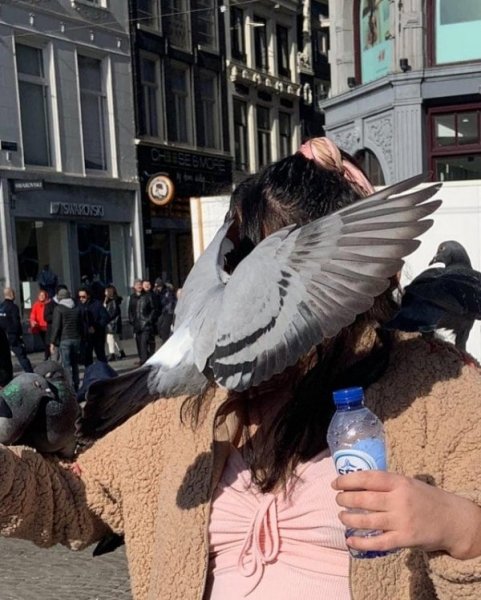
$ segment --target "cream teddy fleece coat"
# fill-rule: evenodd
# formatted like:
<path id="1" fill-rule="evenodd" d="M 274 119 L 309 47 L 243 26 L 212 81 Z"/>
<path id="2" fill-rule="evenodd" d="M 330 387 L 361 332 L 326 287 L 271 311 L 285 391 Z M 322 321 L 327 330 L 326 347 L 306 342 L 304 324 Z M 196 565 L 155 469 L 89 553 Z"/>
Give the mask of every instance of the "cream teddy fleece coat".
<path id="1" fill-rule="evenodd" d="M 134 598 L 138 600 L 202 600 L 208 567 L 208 525 L 211 493 L 222 471 L 236 427 L 235 415 L 216 423 L 215 414 L 227 397 L 220 389 L 211 401 L 207 415 L 195 430 L 180 420 L 181 399 L 158 400 L 84 452 L 73 465 L 59 462 L 24 447 L 0 448 L 0 534 L 28 539 L 45 548 L 59 542 L 77 550 L 97 541 L 109 530 L 124 533 Z M 394 345 L 388 370 L 367 392 L 367 403 L 385 423 L 390 469 L 414 477 L 420 477 L 449 491 L 455 491 L 481 504 L 481 379 L 478 369 L 463 355 L 450 346 L 406 336 Z M 416 550 L 404 550 L 384 558 L 351 561 L 350 584 L 352 600 L 479 600 L 481 596 L 481 558 L 465 561 L 456 560 L 442 553 L 426 553 Z"/>

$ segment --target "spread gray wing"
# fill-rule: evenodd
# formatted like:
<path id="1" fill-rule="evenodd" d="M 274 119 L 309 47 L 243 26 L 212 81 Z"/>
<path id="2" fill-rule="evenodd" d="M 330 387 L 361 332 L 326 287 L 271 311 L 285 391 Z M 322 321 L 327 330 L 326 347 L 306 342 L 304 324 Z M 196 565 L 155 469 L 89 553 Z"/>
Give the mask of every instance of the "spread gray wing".
<path id="1" fill-rule="evenodd" d="M 415 238 L 432 226 L 432 220 L 422 219 L 438 208 L 441 201 L 425 202 L 438 191 L 441 185 L 434 185 L 396 197 L 390 197 L 405 191 L 425 180 L 423 176 L 418 176 L 376 193 L 361 201 L 300 228 L 287 227 L 266 238 L 239 264 L 224 290 L 221 310 L 217 320 L 217 339 L 214 352 L 209 363 L 219 384 L 240 391 L 266 380 L 293 364 L 313 346 L 336 334 L 373 305 L 374 299 L 388 287 L 390 277 L 400 270 L 403 263 L 402 258 L 412 252 L 420 244 Z"/>

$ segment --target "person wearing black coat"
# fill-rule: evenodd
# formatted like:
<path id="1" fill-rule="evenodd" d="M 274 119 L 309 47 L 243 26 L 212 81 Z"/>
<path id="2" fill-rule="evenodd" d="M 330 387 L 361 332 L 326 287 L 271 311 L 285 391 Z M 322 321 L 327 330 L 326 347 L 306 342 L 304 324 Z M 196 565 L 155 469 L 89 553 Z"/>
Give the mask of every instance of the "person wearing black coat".
<path id="1" fill-rule="evenodd" d="M 0 326 L 0 389 L 6 385 L 10 382 L 13 377 L 13 369 L 11 357 L 10 347 L 7 336 L 3 328 Z"/>
<path id="2" fill-rule="evenodd" d="M 82 343 L 82 356 L 85 367 L 93 363 L 93 351 L 94 352 L 98 361 L 107 362 L 105 350 L 106 334 L 106 327 L 110 318 L 104 306 L 99 300 L 92 298 L 89 288 L 85 287 L 80 287 L 78 291 L 79 306 L 82 317 L 83 330 Z"/>
<path id="3" fill-rule="evenodd" d="M 20 365 L 25 372 L 33 372 L 33 368 L 28 358 L 25 344 L 23 338 L 23 331 L 19 308 L 15 303 L 15 291 L 10 287 L 4 288 L 4 300 L 0 305 L 0 325 L 5 331 L 11 350 L 15 355 Z"/>
<path id="4" fill-rule="evenodd" d="M 128 311 L 129 321 L 132 326 L 136 342 L 140 363 L 142 364 L 153 354 L 152 341 L 154 334 L 154 326 L 157 313 L 155 299 L 151 291 L 145 291 L 141 280 L 134 281 L 134 292 L 130 297 L 129 307 Z"/>
<path id="5" fill-rule="evenodd" d="M 53 355 L 58 347 L 59 348 L 61 363 L 70 374 L 72 382 L 76 391 L 79 389 L 79 369 L 80 353 L 82 334 L 82 316 L 79 308 L 71 298 L 70 292 L 66 289 L 60 289 L 57 294 L 58 303 L 53 313 L 53 320 L 51 332 L 51 351 Z"/>
<path id="6" fill-rule="evenodd" d="M 118 294 L 114 285 L 110 285 L 106 287 L 105 292 L 104 306 L 109 316 L 109 321 L 106 327 L 106 339 L 108 351 L 107 361 L 115 361 L 118 355 L 119 360 L 126 357 L 125 353 L 122 348 L 120 339 L 122 334 L 122 320 L 120 307 L 123 299 Z"/>

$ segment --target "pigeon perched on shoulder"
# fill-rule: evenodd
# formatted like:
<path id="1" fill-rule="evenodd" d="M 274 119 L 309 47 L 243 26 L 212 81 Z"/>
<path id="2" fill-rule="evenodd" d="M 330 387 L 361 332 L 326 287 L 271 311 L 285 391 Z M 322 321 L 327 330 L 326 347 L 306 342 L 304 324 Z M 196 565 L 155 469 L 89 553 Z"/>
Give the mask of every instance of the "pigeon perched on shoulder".
<path id="1" fill-rule="evenodd" d="M 464 247 L 457 241 L 446 241 L 440 244 L 435 255 L 429 264 L 444 263 L 444 268 L 435 267 L 424 271 L 405 287 L 401 302 L 401 310 L 384 327 L 411 332 L 417 331 L 431 335 L 441 329 L 450 330 L 454 333 L 456 346 L 465 351 L 468 337 L 475 320 L 481 319 L 481 273 L 472 268 L 470 259 Z"/>
<path id="2" fill-rule="evenodd" d="M 26 433 L 36 418 L 38 413 L 42 411 L 46 403 L 55 396 L 46 379 L 40 375 L 33 373 L 23 373 L 17 376 L 0 391 L 0 444 L 11 445 L 19 442 Z"/>
<path id="3" fill-rule="evenodd" d="M 399 271 L 403 264 L 402 258 L 416 249 L 420 242 L 416 238 L 432 226 L 432 220 L 424 218 L 440 207 L 440 200 L 427 202 L 441 187 L 437 184 L 412 191 L 426 176 L 418 176 L 382 190 L 302 226 L 292 225 L 282 228 L 263 239 L 233 268 L 229 268 L 228 256 L 240 243 L 235 215 L 229 215 L 204 253 L 194 265 L 184 285 L 174 315 L 174 332 L 167 342 L 141 367 L 112 380 L 95 382 L 89 388 L 80 427 L 81 434 L 89 439 L 101 437 L 157 398 L 200 394 L 212 381 L 229 390 L 242 391 L 260 384 L 293 365 L 314 346 L 335 335 L 373 305 L 375 298 L 389 287 L 389 278 Z"/>

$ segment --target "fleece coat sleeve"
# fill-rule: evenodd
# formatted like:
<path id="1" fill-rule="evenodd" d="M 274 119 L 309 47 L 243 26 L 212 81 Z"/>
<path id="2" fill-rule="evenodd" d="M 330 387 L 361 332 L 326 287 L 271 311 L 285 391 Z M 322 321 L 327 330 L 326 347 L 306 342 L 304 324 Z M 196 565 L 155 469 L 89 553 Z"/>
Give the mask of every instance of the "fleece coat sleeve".
<path id="1" fill-rule="evenodd" d="M 479 369 L 466 356 L 457 359 L 465 362 L 461 368 L 458 379 L 454 377 L 443 382 L 443 398 L 436 404 L 428 403 L 426 416 L 427 430 L 426 459 L 429 464 L 438 464 L 442 479 L 436 484 L 444 489 L 465 497 L 481 506 L 481 375 Z M 434 553 L 429 556 L 429 566 L 439 600 L 455 599 L 481 599 L 481 557 L 470 560 L 457 560 L 444 553 Z M 440 361 L 452 361 L 455 357 L 447 355 L 441 358 L 438 354 Z M 445 363 L 444 368 L 448 371 L 450 366 Z M 444 367 L 438 363 L 437 368 Z"/>
<path id="2" fill-rule="evenodd" d="M 74 549 L 80 549 L 100 539 L 111 529 L 121 530 L 122 524 L 120 505 L 115 494 L 115 483 L 104 481 L 94 473 L 85 481 L 76 465 L 62 463 L 53 458 L 46 458 L 30 448 L 0 446 L 0 534 L 6 536 L 27 539 L 40 546 L 47 547 L 60 543 Z M 115 470 L 110 446 L 100 441 L 95 447 L 95 454 L 105 470 L 106 477 Z"/>

